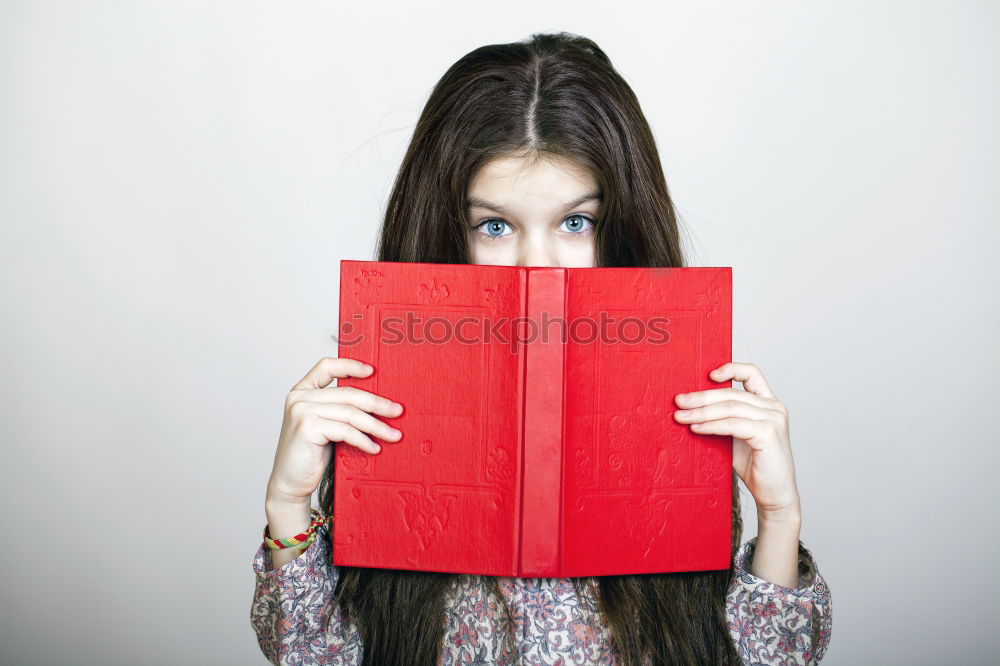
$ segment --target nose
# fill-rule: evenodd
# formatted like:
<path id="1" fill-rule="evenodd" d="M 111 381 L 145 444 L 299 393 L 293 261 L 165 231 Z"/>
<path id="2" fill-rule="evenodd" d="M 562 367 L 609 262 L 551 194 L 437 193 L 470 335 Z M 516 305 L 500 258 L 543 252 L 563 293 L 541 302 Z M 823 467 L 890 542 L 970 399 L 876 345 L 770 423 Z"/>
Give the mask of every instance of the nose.
<path id="1" fill-rule="evenodd" d="M 544 242 L 536 238 L 524 242 L 519 249 L 517 266 L 555 267 L 559 265 L 553 249 L 550 244 Z"/>

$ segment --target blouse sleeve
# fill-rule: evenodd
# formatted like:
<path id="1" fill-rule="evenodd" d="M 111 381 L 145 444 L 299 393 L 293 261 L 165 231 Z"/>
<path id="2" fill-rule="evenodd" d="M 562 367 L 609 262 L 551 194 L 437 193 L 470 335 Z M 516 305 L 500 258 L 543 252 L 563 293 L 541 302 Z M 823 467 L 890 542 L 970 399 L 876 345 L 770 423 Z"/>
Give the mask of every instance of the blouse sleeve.
<path id="1" fill-rule="evenodd" d="M 333 565 L 328 525 L 318 527 L 315 541 L 300 555 L 277 570 L 271 570 L 270 552 L 262 542 L 253 560 L 256 585 L 250 613 L 251 624 L 257 635 L 258 643 L 265 657 L 275 665 L 293 664 L 303 666 L 317 664 L 350 666 L 361 663 L 363 655 L 359 633 L 353 623 L 344 623 L 341 611 L 333 608 L 333 596 L 340 573 L 339 567 Z M 329 631 L 326 625 L 329 616 Z"/>
<path id="2" fill-rule="evenodd" d="M 750 571 L 757 538 L 755 537 L 739 548 L 734 563 L 735 574 L 730 586 L 727 602 L 727 618 L 737 650 L 744 664 L 755 666 L 798 664 L 805 666 L 819 663 L 828 648 L 832 627 L 832 597 L 826 581 L 821 575 L 811 553 L 800 541 L 799 546 L 798 580 L 796 588 L 788 588 L 755 576 Z"/>

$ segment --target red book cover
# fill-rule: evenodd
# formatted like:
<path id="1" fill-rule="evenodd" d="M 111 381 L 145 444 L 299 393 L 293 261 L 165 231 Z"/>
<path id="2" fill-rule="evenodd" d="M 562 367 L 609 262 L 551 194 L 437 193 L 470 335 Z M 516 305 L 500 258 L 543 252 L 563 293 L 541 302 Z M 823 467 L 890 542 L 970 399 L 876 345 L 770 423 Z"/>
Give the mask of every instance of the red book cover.
<path id="1" fill-rule="evenodd" d="M 731 386 L 708 378 L 709 371 L 731 360 L 731 267 L 666 268 L 630 267 L 579 268 L 502 266 L 345 260 L 341 261 L 339 355 L 373 364 L 371 377 L 338 379 L 339 386 L 355 386 L 404 404 L 403 415 L 386 421 L 404 433 L 397 443 L 378 439 L 383 451 L 373 455 L 343 443 L 335 444 L 333 563 L 337 565 L 520 577 L 571 577 L 727 569 L 730 565 L 732 437 L 696 434 L 673 418 L 675 394 Z"/>

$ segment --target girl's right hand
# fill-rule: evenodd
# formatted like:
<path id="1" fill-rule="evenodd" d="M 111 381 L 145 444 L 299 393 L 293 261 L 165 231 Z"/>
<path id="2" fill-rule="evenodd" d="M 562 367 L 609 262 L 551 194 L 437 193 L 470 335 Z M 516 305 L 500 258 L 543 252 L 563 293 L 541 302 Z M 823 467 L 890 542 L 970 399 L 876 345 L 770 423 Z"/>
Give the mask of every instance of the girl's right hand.
<path id="1" fill-rule="evenodd" d="M 377 453 L 381 448 L 363 433 L 369 433 L 383 440 L 396 441 L 402 436 L 401 432 L 376 418 L 372 414 L 393 418 L 402 415 L 403 406 L 387 398 L 353 387 L 330 386 L 335 378 L 368 377 L 373 370 L 372 366 L 355 359 L 324 357 L 292 389 L 286 397 L 283 421 L 267 491 L 268 500 L 286 503 L 309 503 L 313 492 L 317 489 L 333 453 L 333 442 L 343 442 L 371 454 Z"/>

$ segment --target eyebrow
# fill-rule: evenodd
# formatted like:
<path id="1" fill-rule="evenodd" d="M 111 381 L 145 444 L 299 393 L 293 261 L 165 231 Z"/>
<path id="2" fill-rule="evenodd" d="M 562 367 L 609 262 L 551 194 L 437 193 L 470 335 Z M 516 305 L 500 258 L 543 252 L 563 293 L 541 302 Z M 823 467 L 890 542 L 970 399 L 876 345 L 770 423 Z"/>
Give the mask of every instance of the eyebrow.
<path id="1" fill-rule="evenodd" d="M 504 207 L 479 198 L 468 198 L 466 208 L 469 209 L 476 207 L 489 209 L 506 215 L 510 212 Z M 591 192 L 564 204 L 564 208 L 569 209 L 588 201 L 601 198 L 600 192 Z"/>

